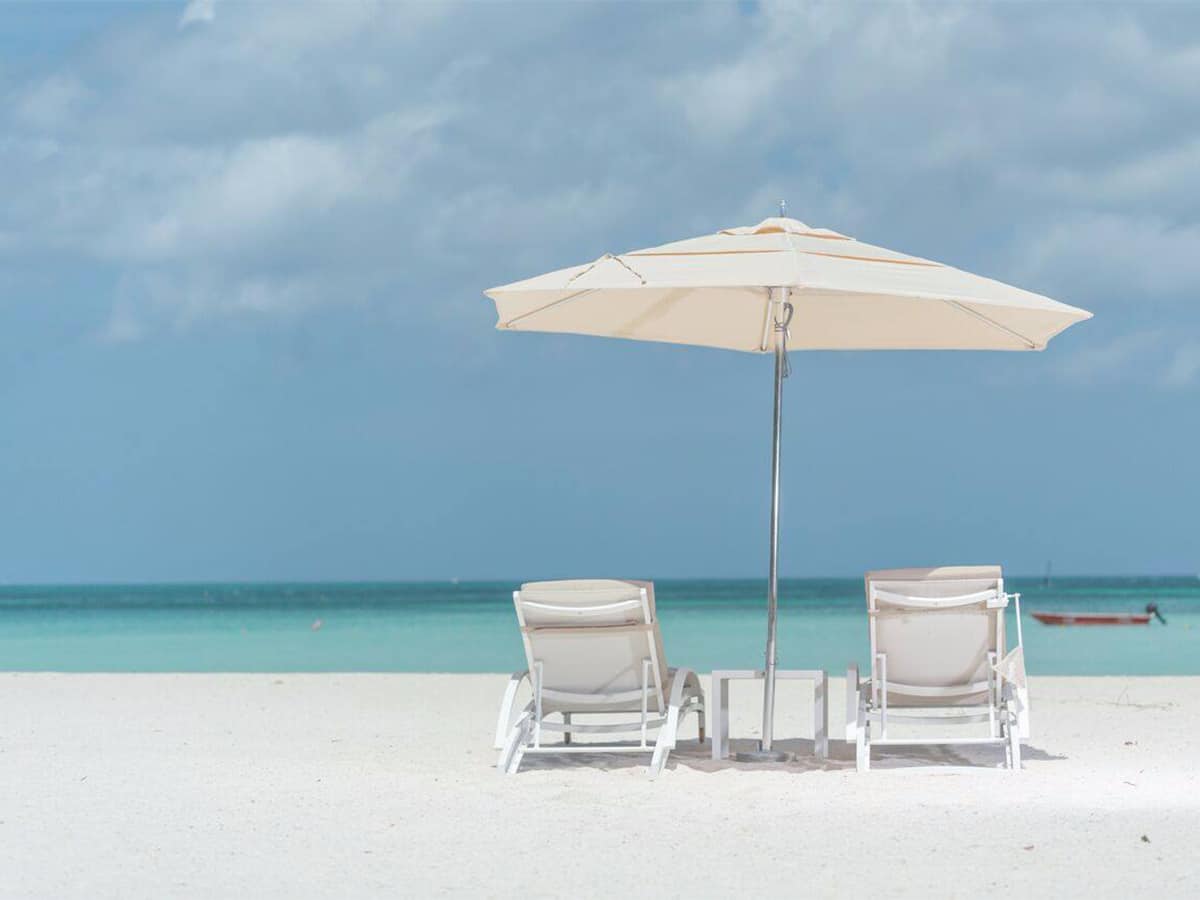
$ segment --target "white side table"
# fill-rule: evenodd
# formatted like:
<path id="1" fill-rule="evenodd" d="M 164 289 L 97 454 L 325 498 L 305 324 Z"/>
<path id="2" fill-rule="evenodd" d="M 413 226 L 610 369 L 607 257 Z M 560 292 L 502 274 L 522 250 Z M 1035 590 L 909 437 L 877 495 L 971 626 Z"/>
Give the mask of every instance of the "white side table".
<path id="1" fill-rule="evenodd" d="M 726 758 L 729 754 L 729 681 L 736 679 L 764 679 L 764 670 L 714 670 L 711 674 L 710 732 L 712 745 L 712 759 L 717 760 Z M 776 669 L 776 679 L 810 680 L 813 691 L 814 717 L 814 750 L 817 758 L 826 758 L 828 754 L 828 724 L 827 679 L 825 670 L 792 670 Z"/>

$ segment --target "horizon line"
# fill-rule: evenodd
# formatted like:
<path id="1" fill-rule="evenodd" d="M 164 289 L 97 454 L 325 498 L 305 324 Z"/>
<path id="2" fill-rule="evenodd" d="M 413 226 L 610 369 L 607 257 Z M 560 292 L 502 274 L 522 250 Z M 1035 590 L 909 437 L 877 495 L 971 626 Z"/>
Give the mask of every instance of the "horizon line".
<path id="1" fill-rule="evenodd" d="M 103 580 L 98 581 L 78 580 L 52 581 L 47 580 L 17 581 L 0 580 L 0 589 L 63 587 L 163 587 L 327 585 L 331 586 L 442 585 L 462 585 L 506 583 L 523 584 L 529 579 L 497 577 L 446 578 L 344 579 L 329 578 L 307 579 L 227 579 Z M 1173 578 L 1200 580 L 1200 573 L 1170 572 L 1083 573 L 1072 572 L 1051 575 L 1049 581 L 1074 579 Z M 646 579 L 655 582 L 767 581 L 766 575 L 752 576 L 670 576 Z M 781 575 L 780 580 L 817 581 L 858 580 L 864 575 Z M 1045 574 L 1012 573 L 1003 576 L 1012 579 L 1047 581 Z M 558 580 L 552 578 L 538 580 Z"/>

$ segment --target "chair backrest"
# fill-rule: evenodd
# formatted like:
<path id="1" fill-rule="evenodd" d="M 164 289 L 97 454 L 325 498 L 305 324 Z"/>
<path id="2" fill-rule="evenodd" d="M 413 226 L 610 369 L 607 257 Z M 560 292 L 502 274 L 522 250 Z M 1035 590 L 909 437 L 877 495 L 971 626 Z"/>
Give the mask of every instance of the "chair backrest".
<path id="1" fill-rule="evenodd" d="M 1008 603 L 999 566 L 972 566 L 882 570 L 867 573 L 865 577 L 872 656 L 872 684 L 877 686 L 886 674 L 890 706 L 950 706 L 986 703 L 992 678 L 991 665 L 1005 654 L 1004 610 Z M 879 654 L 886 654 L 886 673 L 879 671 Z"/>
<path id="2" fill-rule="evenodd" d="M 653 584 L 648 582 L 600 579 L 533 582 L 514 592 L 514 602 L 531 674 L 539 668 L 543 693 L 549 706 L 586 706 L 608 711 L 640 709 L 644 671 L 650 688 L 647 708 L 658 712 L 666 709 L 667 670 L 655 608 Z"/>

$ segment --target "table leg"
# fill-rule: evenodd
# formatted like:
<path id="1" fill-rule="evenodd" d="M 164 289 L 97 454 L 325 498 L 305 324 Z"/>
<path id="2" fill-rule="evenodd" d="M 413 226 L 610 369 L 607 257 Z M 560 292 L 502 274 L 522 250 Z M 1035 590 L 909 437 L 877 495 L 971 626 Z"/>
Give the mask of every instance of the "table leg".
<path id="1" fill-rule="evenodd" d="M 712 722 L 710 727 L 712 746 L 712 759 L 717 760 L 727 758 L 729 750 L 729 680 L 722 678 L 714 678 L 711 686 L 712 696 Z"/>
<path id="2" fill-rule="evenodd" d="M 814 753 L 817 758 L 824 759 L 828 757 L 828 713 L 827 692 L 828 684 L 826 674 L 822 672 L 813 680 L 814 692 Z"/>

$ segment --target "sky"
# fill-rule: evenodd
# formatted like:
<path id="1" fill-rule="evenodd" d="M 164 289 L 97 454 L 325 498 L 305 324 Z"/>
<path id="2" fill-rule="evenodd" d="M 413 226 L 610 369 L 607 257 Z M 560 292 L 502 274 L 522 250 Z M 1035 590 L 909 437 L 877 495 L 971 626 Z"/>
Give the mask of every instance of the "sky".
<path id="1" fill-rule="evenodd" d="M 1200 573 L 1200 10 L 1180 4 L 769 4 L 193 3 L 4 3 L 0 17 L 0 582 L 764 577 L 766 571 L 772 375 L 769 357 L 552 334 L 499 334 L 485 288 L 601 256 L 761 221 L 785 198 L 791 217 L 989 276 L 1095 312 L 1039 353 L 794 353 L 784 418 L 781 573 L 848 577 L 881 566 L 1001 562 L 1012 573 Z"/>

